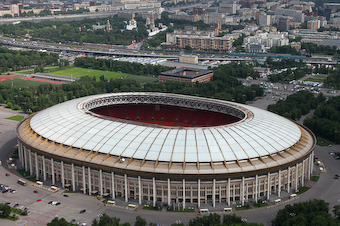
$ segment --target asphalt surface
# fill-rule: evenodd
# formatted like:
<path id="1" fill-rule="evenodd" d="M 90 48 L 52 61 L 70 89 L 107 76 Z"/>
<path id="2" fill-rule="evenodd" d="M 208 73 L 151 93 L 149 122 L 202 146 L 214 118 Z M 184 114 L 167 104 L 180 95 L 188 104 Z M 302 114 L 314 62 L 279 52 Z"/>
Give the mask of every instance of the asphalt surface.
<path id="1" fill-rule="evenodd" d="M 98 218 L 100 214 L 106 213 L 110 216 L 120 217 L 121 222 L 129 222 L 133 225 L 136 217 L 138 215 L 146 219 L 148 223 L 155 222 L 161 225 L 170 225 L 177 220 L 187 223 L 191 219 L 198 216 L 198 213 L 171 213 L 164 211 L 160 212 L 156 211 L 144 210 L 140 207 L 134 211 L 126 209 L 127 203 L 119 199 L 116 200 L 117 206 L 113 207 L 104 206 L 102 202 L 93 197 L 77 193 L 71 193 L 67 195 L 70 197 L 64 197 L 62 191 L 54 193 L 32 186 L 32 183 L 28 181 L 29 186 L 22 186 L 16 183 L 19 176 L 14 170 L 9 170 L 6 164 L 6 160 L 11 156 L 17 142 L 15 135 L 15 128 L 18 122 L 6 119 L 6 118 L 21 113 L 0 107 L 0 159 L 2 162 L 0 169 L 0 183 L 8 185 L 18 192 L 14 194 L 10 193 L 0 193 L 0 202 L 10 202 L 12 206 L 16 202 L 28 208 L 31 213 L 27 216 L 21 216 L 19 221 L 13 222 L 8 220 L 0 219 L 0 226 L 26 225 L 28 226 L 45 225 L 55 217 L 63 217 L 68 221 L 75 218 L 77 222 L 90 224 L 94 218 Z M 333 179 L 335 174 L 340 174 L 340 160 L 335 160 L 328 152 L 339 152 L 339 146 L 325 147 L 316 146 L 315 155 L 324 163 L 326 172 L 322 173 L 318 182 L 307 181 L 305 185 L 313 187 L 311 189 L 299 196 L 294 200 L 283 199 L 281 204 L 277 205 L 270 205 L 269 207 L 255 208 L 249 210 L 237 211 L 235 213 L 250 222 L 257 222 L 266 225 L 270 225 L 278 210 L 282 208 L 287 204 L 304 201 L 315 198 L 322 199 L 330 204 L 330 211 L 334 205 L 340 204 L 340 193 L 339 186 L 340 180 Z M 251 105 L 263 108 L 275 100 L 263 98 L 251 104 Z M 59 201 L 62 205 L 56 206 L 48 204 L 49 201 Z M 84 214 L 79 213 L 81 209 L 87 209 Z M 12 176 L 6 177 L 5 172 L 9 172 Z M 35 189 L 39 193 L 32 193 Z M 43 200 L 37 203 L 37 199 Z M 210 211 L 214 211 L 211 206 Z M 223 205 L 219 204 L 220 208 Z"/>

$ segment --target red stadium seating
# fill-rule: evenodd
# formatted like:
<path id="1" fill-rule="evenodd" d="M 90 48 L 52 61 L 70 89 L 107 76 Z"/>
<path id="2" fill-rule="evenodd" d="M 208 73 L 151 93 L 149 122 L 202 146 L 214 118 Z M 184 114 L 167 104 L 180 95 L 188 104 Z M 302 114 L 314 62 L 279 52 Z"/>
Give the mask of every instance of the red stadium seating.
<path id="1" fill-rule="evenodd" d="M 91 111 L 97 114 L 105 116 L 144 123 L 148 123 L 156 125 L 164 126 L 185 127 L 199 127 L 216 126 L 228 124 L 233 123 L 239 120 L 238 118 L 228 115 L 220 113 L 201 110 L 189 109 L 179 107 L 175 106 L 165 106 L 163 105 L 159 106 L 147 104 L 140 104 L 138 105 L 117 105 L 92 109 Z"/>

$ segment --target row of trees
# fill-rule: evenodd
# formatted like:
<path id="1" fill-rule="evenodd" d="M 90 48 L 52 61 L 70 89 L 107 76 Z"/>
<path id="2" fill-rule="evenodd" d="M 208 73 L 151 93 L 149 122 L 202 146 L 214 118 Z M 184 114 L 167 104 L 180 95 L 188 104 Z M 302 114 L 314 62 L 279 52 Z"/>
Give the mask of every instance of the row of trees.
<path id="1" fill-rule="evenodd" d="M 334 55 L 340 55 L 340 50 L 337 49 L 336 46 L 331 46 L 317 45 L 313 43 L 301 43 L 301 49 L 308 55 L 315 54 Z M 270 50 L 271 53 L 286 54 L 296 55 L 300 55 L 303 53 L 302 52 L 288 45 L 284 46 L 280 46 L 272 47 Z"/>
<path id="2" fill-rule="evenodd" d="M 321 92 L 317 97 L 314 97 L 314 94 L 308 91 L 301 91 L 287 97 L 287 99 L 285 100 L 280 100 L 275 104 L 269 105 L 267 109 L 270 111 L 283 116 L 290 119 L 296 120 L 300 119 L 301 116 L 306 114 L 310 112 L 311 109 L 316 109 L 319 104 L 325 101 L 325 98 Z"/>
<path id="3" fill-rule="evenodd" d="M 296 70 L 292 70 L 289 68 L 285 71 L 282 72 L 278 74 L 272 74 L 268 76 L 269 81 L 274 82 L 286 83 L 293 80 L 298 80 L 303 77 L 307 74 L 312 72 L 313 71 L 309 68 L 305 67 L 306 68 L 297 68 Z"/>
<path id="4" fill-rule="evenodd" d="M 284 209 L 279 210 L 273 222 L 273 225 L 278 226 L 289 226 L 293 225 L 304 226 L 336 226 L 340 225 L 340 205 L 334 206 L 332 211 L 335 216 L 335 219 L 328 213 L 329 209 L 329 204 L 322 200 L 313 199 L 305 202 L 296 203 L 292 205 L 286 205 Z M 253 223 L 248 223 L 240 217 L 235 215 L 223 215 L 222 217 L 218 214 L 214 213 L 207 216 L 192 218 L 186 226 L 260 226 L 263 224 Z M 111 217 L 104 213 L 99 220 L 94 219 L 91 226 L 130 226 L 130 223 L 120 223 L 120 218 Z M 71 226 L 74 224 L 68 223 L 64 218 L 58 219 L 56 216 L 47 226 Z M 137 215 L 134 226 L 147 226 L 147 221 L 143 218 Z M 185 226 L 185 223 L 172 223 L 171 226 Z M 149 225 L 153 225 L 151 222 Z"/>
<path id="5" fill-rule="evenodd" d="M 304 124 L 313 131 L 316 135 L 324 138 L 336 143 L 340 144 L 340 97 L 335 97 L 318 106 L 315 111 L 313 118 L 309 118 L 304 120 Z"/>
<path id="6" fill-rule="evenodd" d="M 115 16 L 108 18 L 86 19 L 79 21 L 66 22 L 56 21 L 43 21 L 39 23 L 28 22 L 24 22 L 15 25 L 11 24 L 0 26 L 0 32 L 11 37 L 22 37 L 26 34 L 32 35 L 33 39 L 44 40 L 52 42 L 57 42 L 70 43 L 75 42 L 80 43 L 97 43 L 115 45 L 130 45 L 135 40 L 138 42 L 148 36 L 148 33 L 142 19 L 136 18 L 138 22 L 138 28 L 131 31 L 125 29 L 125 19 Z M 110 20 L 111 30 L 103 29 L 93 29 L 93 25 L 99 24 L 103 25 L 107 24 L 107 20 Z"/>
<path id="7" fill-rule="evenodd" d="M 232 65 L 222 65 L 214 69 L 215 70 L 213 82 L 205 83 L 198 83 L 191 85 L 183 83 L 174 82 L 158 83 L 147 83 L 142 86 L 137 81 L 125 79 L 107 80 L 103 78 L 97 82 L 95 78 L 83 77 L 76 82 L 59 86 L 49 84 L 41 85 L 37 89 L 31 88 L 22 88 L 12 87 L 7 84 L 0 83 L 0 103 L 8 104 L 9 103 L 13 106 L 18 106 L 26 112 L 35 112 L 65 101 L 94 94 L 118 92 L 159 92 L 185 94 L 233 101 L 243 103 L 254 100 L 258 96 L 263 96 L 263 90 L 259 87 L 255 85 L 244 87 L 234 76 L 245 77 L 252 71 L 245 65 L 230 64 Z M 139 73 L 147 70 L 142 67 L 150 68 L 147 74 L 157 73 L 163 70 L 162 66 L 141 65 L 133 63 L 112 61 L 112 70 L 119 70 L 123 72 L 141 74 Z M 99 70 L 103 65 L 103 61 L 106 65 L 110 65 L 110 61 L 100 59 L 96 60 L 92 58 L 78 58 L 77 63 L 83 60 L 90 62 L 101 62 L 97 68 L 93 64 L 85 65 L 86 68 L 91 67 Z"/>
<path id="8" fill-rule="evenodd" d="M 291 205 L 286 205 L 284 209 L 279 210 L 275 219 L 273 222 L 273 225 L 278 226 L 289 226 L 293 225 L 306 226 L 336 226 L 340 225 L 339 219 L 339 215 L 340 205 L 334 206 L 333 211 L 334 214 L 337 219 L 334 218 L 328 213 L 329 209 L 329 204 L 323 200 L 319 200 L 315 199 L 309 201 L 298 203 Z"/>
<path id="9" fill-rule="evenodd" d="M 138 75 L 150 75 L 157 76 L 162 72 L 173 69 L 172 67 L 163 66 L 161 65 L 157 65 L 145 64 L 145 65 L 138 63 L 133 63 L 120 61 L 116 61 L 108 59 L 96 59 L 92 57 L 81 57 L 76 59 L 74 63 L 75 67 L 89 68 L 107 71 L 113 71 L 126 73 Z"/>
<path id="10" fill-rule="evenodd" d="M 324 82 L 326 86 L 332 88 L 336 89 L 340 89 L 340 69 L 338 68 L 337 70 L 331 71 L 330 72 L 328 76 L 327 77 Z"/>
<path id="11" fill-rule="evenodd" d="M 9 70 L 15 71 L 31 67 L 35 65 L 42 66 L 54 65 L 58 65 L 58 61 L 59 57 L 57 54 L 51 53 L 47 53 L 32 51 L 22 51 L 10 50 L 6 48 L 0 48 L 0 73 L 6 72 Z"/>
<path id="12" fill-rule="evenodd" d="M 221 221 L 221 216 L 215 213 L 216 214 L 210 214 L 209 216 L 197 217 L 191 220 L 187 225 L 188 226 L 261 226 L 262 224 L 244 222 L 241 217 L 234 215 L 224 215 Z M 91 226 L 130 226 L 131 224 L 126 222 L 121 224 L 120 218 L 115 217 L 111 217 L 104 213 L 100 218 L 98 222 L 97 218 L 93 220 Z M 55 217 L 52 221 L 47 224 L 47 226 L 73 226 L 74 224 L 68 222 L 63 218 Z M 134 226 L 147 226 L 148 224 L 144 218 L 137 216 L 135 221 Z M 174 223 L 170 226 L 184 226 L 186 225 L 182 223 Z M 150 223 L 149 225 L 156 225 L 156 223 Z M 170 225 L 170 221 L 169 224 Z"/>
<path id="13" fill-rule="evenodd" d="M 267 57 L 265 64 L 266 62 L 267 67 L 269 67 L 273 69 L 291 68 L 294 67 L 304 67 L 305 65 L 305 63 L 301 60 L 297 61 L 294 59 L 283 59 L 274 61 L 272 57 L 271 56 Z"/>

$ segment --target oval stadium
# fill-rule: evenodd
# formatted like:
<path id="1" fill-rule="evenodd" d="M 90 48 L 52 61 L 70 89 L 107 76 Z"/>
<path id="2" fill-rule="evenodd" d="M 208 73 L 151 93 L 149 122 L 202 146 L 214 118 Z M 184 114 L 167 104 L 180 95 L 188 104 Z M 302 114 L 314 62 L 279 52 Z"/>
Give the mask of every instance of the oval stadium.
<path id="1" fill-rule="evenodd" d="M 313 170 L 313 156 L 315 144 L 315 136 L 306 128 L 287 119 L 267 111 L 246 105 L 226 101 L 190 96 L 165 93 L 113 93 L 97 95 L 76 99 L 59 104 L 31 115 L 20 122 L 16 130 L 19 146 L 19 155 L 21 166 L 32 175 L 41 181 L 50 180 L 54 184 L 90 195 L 98 195 L 115 199 L 119 197 L 127 202 L 131 200 L 141 204 L 146 202 L 170 204 L 180 202 L 184 206 L 196 206 L 200 208 L 202 204 L 208 204 L 214 207 L 218 203 L 228 205 L 267 200 L 272 196 L 278 197 L 294 191 L 304 184 L 305 179 L 309 179 Z"/>

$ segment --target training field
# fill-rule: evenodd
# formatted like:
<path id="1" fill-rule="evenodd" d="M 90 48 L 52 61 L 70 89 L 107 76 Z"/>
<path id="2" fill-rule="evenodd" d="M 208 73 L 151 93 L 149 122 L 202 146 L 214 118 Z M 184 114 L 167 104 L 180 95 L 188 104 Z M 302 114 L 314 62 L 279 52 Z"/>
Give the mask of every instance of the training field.
<path id="1" fill-rule="evenodd" d="M 86 69 L 77 67 L 74 67 L 70 68 L 59 70 L 48 72 L 51 74 L 63 76 L 73 77 L 77 77 L 79 78 L 84 76 L 88 76 L 92 77 L 95 76 L 97 81 L 99 81 L 101 76 L 105 74 L 105 78 L 108 79 L 115 79 L 119 78 L 135 80 L 141 84 L 144 84 L 150 82 L 154 82 L 158 81 L 158 78 L 149 77 L 147 76 L 135 75 L 110 71 L 97 70 L 93 69 Z"/>
<path id="2" fill-rule="evenodd" d="M 108 79 L 115 79 L 127 76 L 129 76 L 132 74 L 114 72 L 110 71 L 105 71 L 92 69 L 88 69 L 76 67 L 68 69 L 67 69 L 50 72 L 50 74 L 58 75 L 63 76 L 73 77 L 77 77 L 79 78 L 85 76 L 96 77 L 96 78 L 99 82 L 101 75 L 102 77 L 105 73 L 105 78 Z"/>

